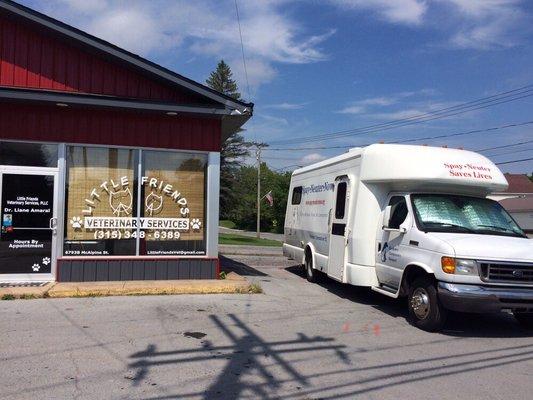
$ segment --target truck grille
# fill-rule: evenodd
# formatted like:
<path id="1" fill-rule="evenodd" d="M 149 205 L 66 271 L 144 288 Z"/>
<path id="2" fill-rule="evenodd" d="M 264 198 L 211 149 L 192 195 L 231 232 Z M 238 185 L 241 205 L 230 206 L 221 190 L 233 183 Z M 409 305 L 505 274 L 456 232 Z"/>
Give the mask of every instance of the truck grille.
<path id="1" fill-rule="evenodd" d="M 496 262 L 480 262 L 480 272 L 482 281 L 495 282 L 520 283 L 533 283 L 533 264 L 511 264 Z"/>

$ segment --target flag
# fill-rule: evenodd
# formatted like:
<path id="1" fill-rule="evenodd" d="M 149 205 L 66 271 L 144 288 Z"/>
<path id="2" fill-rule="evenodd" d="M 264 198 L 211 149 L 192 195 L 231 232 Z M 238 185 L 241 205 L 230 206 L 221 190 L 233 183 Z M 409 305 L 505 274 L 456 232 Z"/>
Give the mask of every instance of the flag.
<path id="1" fill-rule="evenodd" d="M 273 203 L 274 199 L 273 201 L 272 191 L 269 191 L 265 196 L 265 197 L 268 202 L 270 206 L 273 206 Z"/>

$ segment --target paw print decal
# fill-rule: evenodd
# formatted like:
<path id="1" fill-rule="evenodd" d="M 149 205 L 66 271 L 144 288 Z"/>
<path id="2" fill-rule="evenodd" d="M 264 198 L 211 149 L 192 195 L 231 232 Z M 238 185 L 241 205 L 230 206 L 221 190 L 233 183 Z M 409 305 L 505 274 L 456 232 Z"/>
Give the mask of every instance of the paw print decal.
<path id="1" fill-rule="evenodd" d="M 83 222 L 80 217 L 73 217 L 70 221 L 71 226 L 75 229 L 81 229 L 83 225 Z"/>
<path id="2" fill-rule="evenodd" d="M 41 266 L 39 264 L 35 263 L 34 265 L 33 263 L 32 269 L 34 272 L 38 272 L 40 270 Z"/>
<path id="3" fill-rule="evenodd" d="M 191 221 L 191 225 L 193 230 L 199 230 L 201 227 L 201 221 L 197 218 L 193 218 Z"/>
<path id="4" fill-rule="evenodd" d="M 51 261 L 49 257 L 46 257 L 42 259 L 42 264 L 46 265 L 45 266 L 49 264 L 50 264 Z"/>

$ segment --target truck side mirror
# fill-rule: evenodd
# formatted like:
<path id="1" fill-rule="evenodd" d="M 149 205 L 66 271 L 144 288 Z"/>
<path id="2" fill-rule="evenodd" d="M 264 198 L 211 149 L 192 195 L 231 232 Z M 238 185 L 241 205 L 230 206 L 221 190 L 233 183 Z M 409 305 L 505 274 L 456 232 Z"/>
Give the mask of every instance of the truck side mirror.
<path id="1" fill-rule="evenodd" d="M 392 206 L 391 207 L 390 205 L 385 208 L 383 216 L 383 228 L 389 228 L 390 226 L 390 220 L 391 216 Z"/>

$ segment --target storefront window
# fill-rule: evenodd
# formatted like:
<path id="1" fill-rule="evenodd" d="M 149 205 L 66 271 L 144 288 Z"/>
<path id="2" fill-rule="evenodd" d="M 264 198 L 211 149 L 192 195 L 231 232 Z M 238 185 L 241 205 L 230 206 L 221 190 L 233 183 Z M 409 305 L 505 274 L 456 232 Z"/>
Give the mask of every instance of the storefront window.
<path id="1" fill-rule="evenodd" d="M 58 167 L 58 146 L 54 144 L 46 144 L 32 143 L 18 142 L 0 141 L 0 165 L 32 166 L 33 167 Z"/>
<path id="2" fill-rule="evenodd" d="M 136 172 L 138 164 L 138 150 L 75 146 L 67 148 L 67 184 L 65 230 L 64 255 L 79 256 L 135 255 L 138 232 L 136 225 L 137 207 L 136 208 L 137 188 Z"/>
<path id="3" fill-rule="evenodd" d="M 141 186 L 141 196 L 143 203 L 141 211 L 143 231 L 140 242 L 140 255 L 205 255 L 205 214 L 206 198 L 205 193 L 207 156 L 203 154 L 154 151 L 143 151 Z"/>
<path id="4" fill-rule="evenodd" d="M 136 150 L 75 146 L 67 148 L 67 181 L 64 256 L 109 256 L 132 255 L 166 256 L 171 255 L 206 255 L 205 223 L 207 155 L 197 153 Z M 139 164 L 139 153 L 143 157 Z M 141 175 L 137 175 L 140 167 Z"/>

